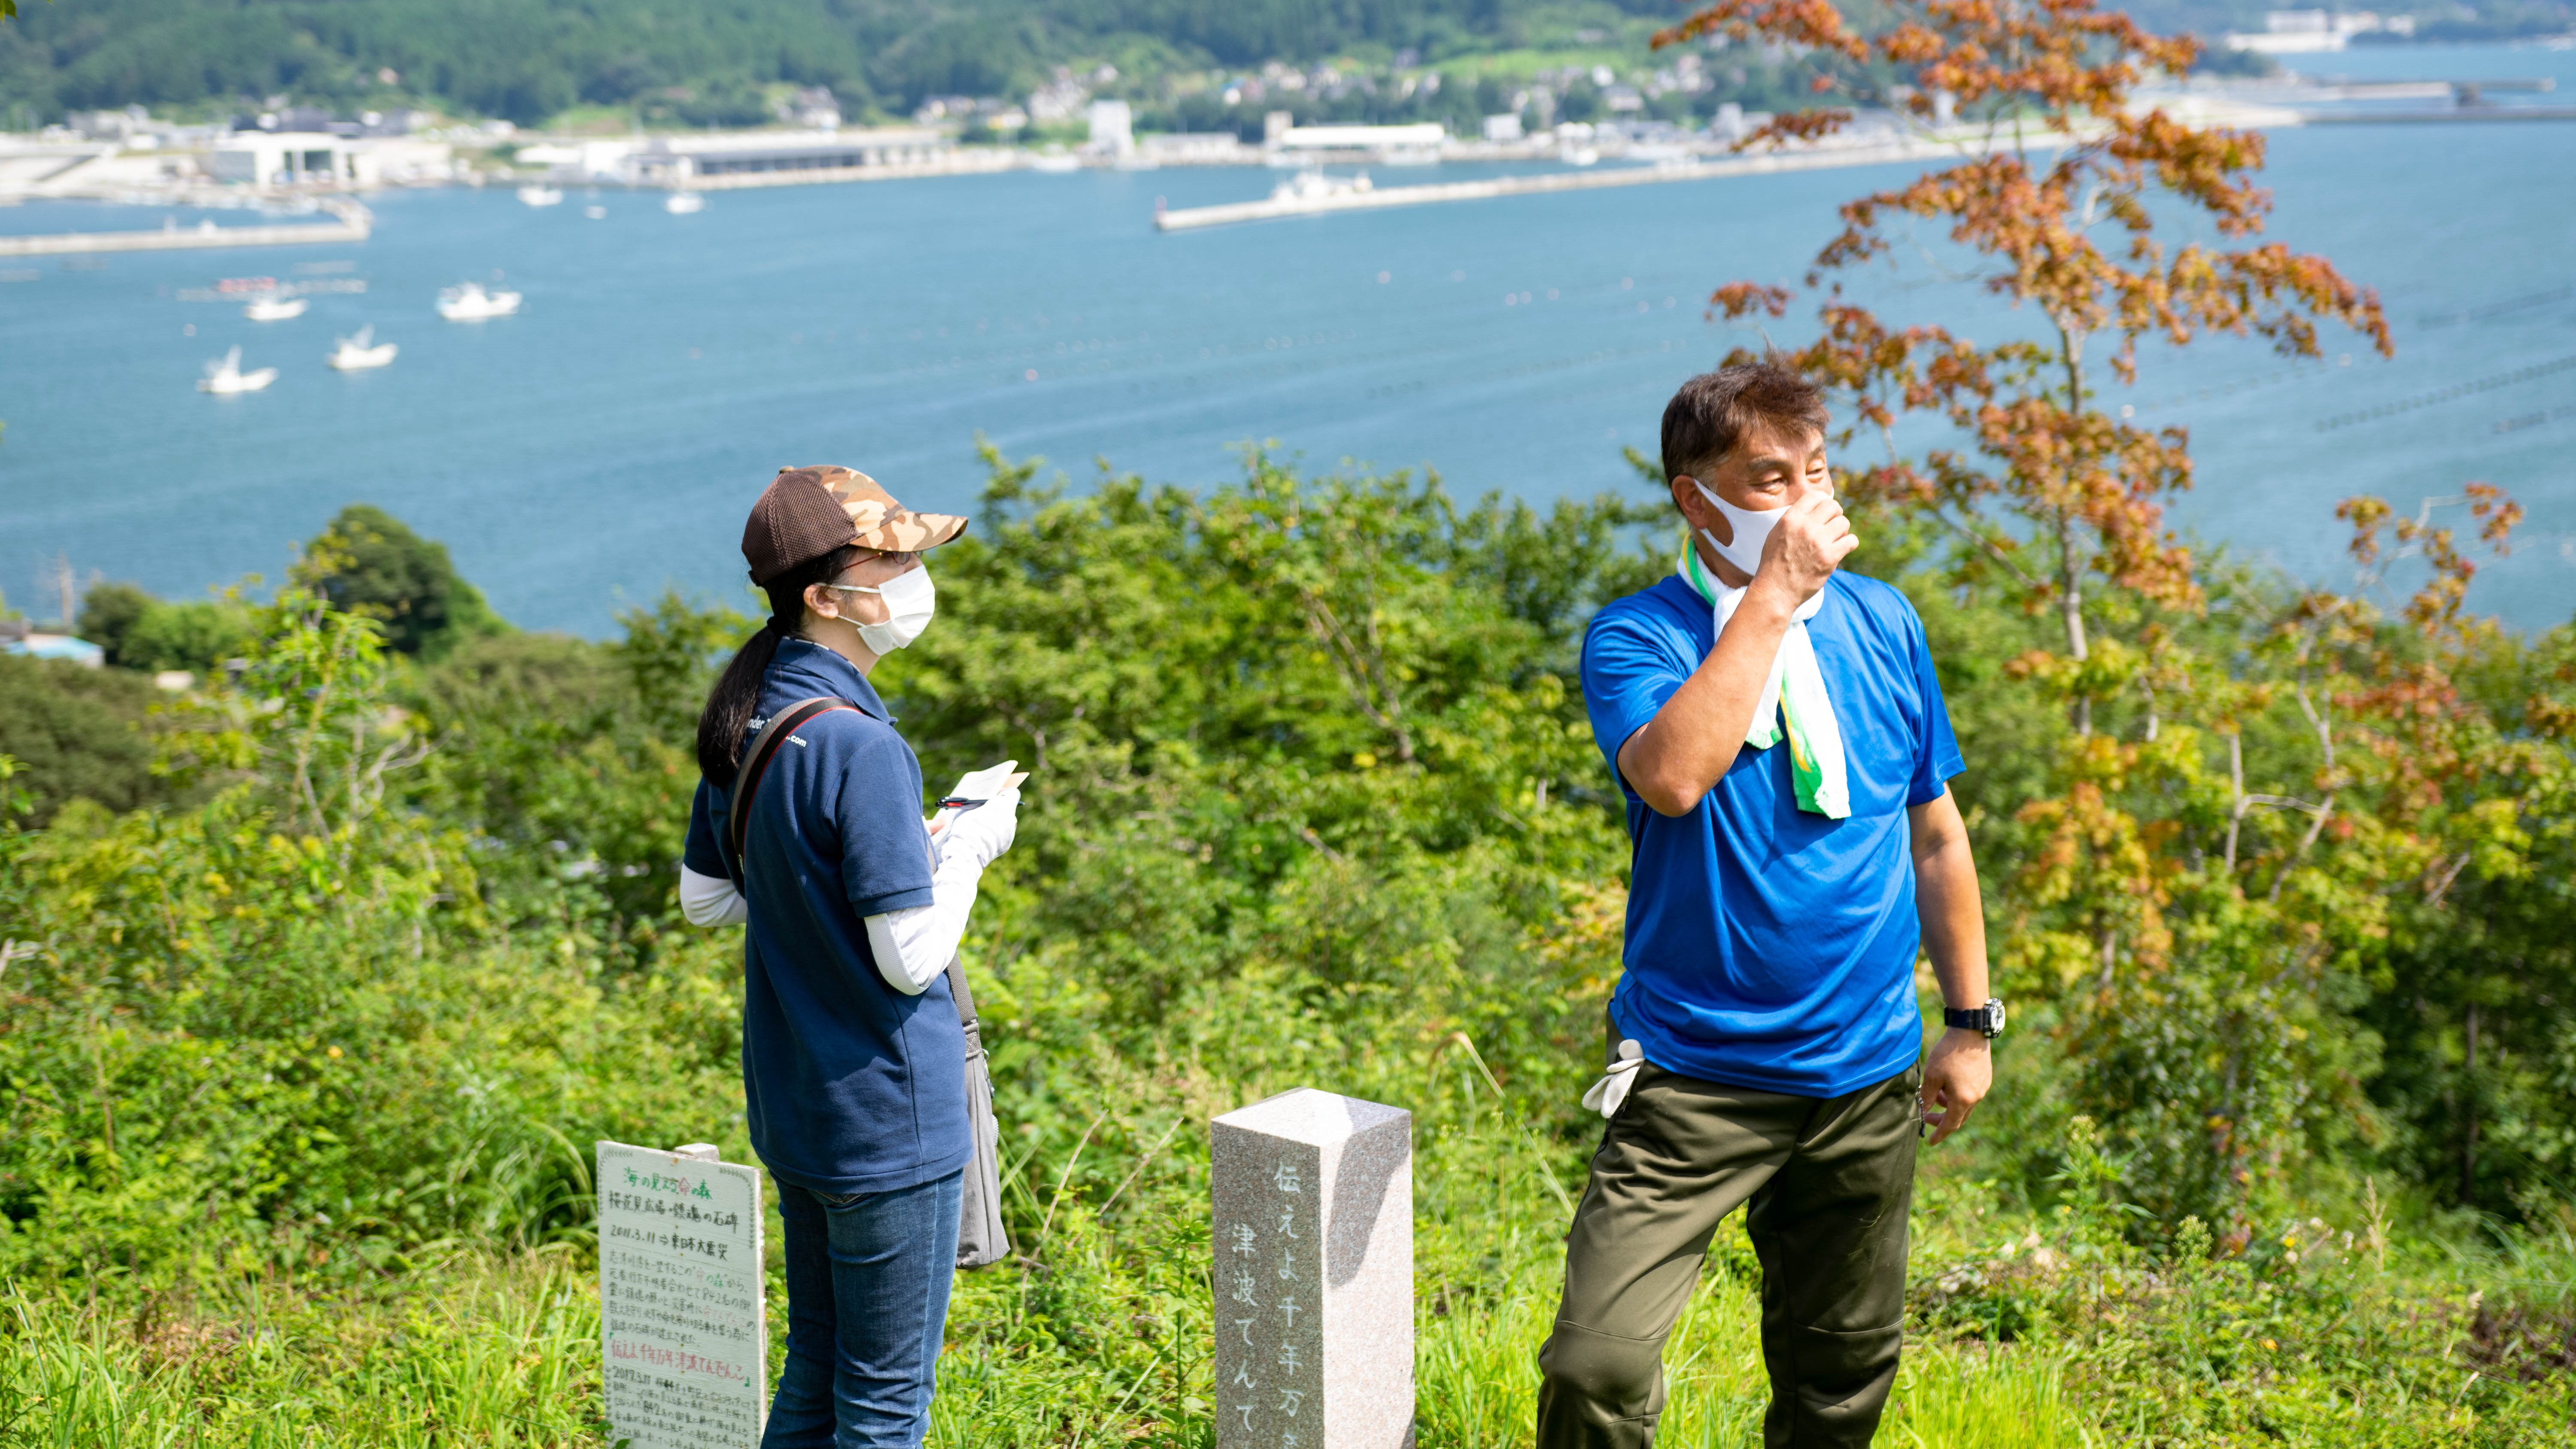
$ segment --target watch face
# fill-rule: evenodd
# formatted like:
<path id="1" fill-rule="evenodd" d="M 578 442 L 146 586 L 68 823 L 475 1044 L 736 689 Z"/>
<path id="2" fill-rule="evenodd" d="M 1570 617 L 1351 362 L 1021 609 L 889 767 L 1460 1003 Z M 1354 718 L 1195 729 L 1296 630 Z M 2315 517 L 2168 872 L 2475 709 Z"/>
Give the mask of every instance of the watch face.
<path id="1" fill-rule="evenodd" d="M 1986 1005 L 1987 1024 L 1985 1029 L 1989 1035 L 1999 1034 L 2004 1030 L 2006 1016 L 2004 1003 L 1999 999 L 1990 999 Z"/>

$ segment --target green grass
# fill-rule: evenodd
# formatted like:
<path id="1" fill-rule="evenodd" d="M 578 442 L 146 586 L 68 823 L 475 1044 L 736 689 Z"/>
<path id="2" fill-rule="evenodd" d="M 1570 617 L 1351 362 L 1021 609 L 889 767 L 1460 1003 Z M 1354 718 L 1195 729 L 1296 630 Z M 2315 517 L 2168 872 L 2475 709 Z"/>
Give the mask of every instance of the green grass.
<path id="1" fill-rule="evenodd" d="M 508 1260 L 464 1258 L 420 1274 L 397 1295 L 366 1302 L 254 1291 L 228 1303 L 158 1304 L 138 1314 L 12 1292 L 13 1366 L 0 1374 L 7 1443 L 31 1446 L 374 1446 L 595 1444 L 599 1409 L 597 1289 L 586 1264 L 559 1252 Z M 1096 1372 L 1079 1360 L 1014 1352 L 976 1340 L 997 1325 L 969 1315 L 999 1308 L 1006 1319 L 1024 1276 L 968 1279 L 933 1419 L 938 1444 L 1125 1442 L 1141 1426 L 1152 1439 L 1198 1442 L 1206 1421 L 1171 1390 L 1205 1386 L 1205 1346 L 1175 1341 L 1135 1372 Z M 1534 1266 L 1482 1312 L 1424 1315 L 1416 1360 L 1423 1445 L 1506 1445 L 1527 1439 L 1537 1392 L 1536 1355 L 1554 1308 L 1554 1281 Z M 2051 1359 L 1934 1346 L 1910 1355 L 1883 1442 L 1994 1449 L 2093 1444 L 2064 1408 L 2059 1368 Z M 1671 1403 L 1659 1440 L 1678 1449 L 1753 1444 L 1765 1401 L 1750 1284 L 1715 1274 L 1687 1308 L 1669 1349 Z"/>
<path id="2" fill-rule="evenodd" d="M 2563 1296 L 2569 1245 L 2541 1233 L 2499 1252 L 2414 1240 L 2385 1255 L 2308 1228 L 2295 1272 L 2258 1242 L 2241 1261 L 2191 1265 L 2083 1254 L 2063 1224 L 1988 1215 L 1939 1190 L 1917 1214 L 1913 1332 L 1879 1444 L 1907 1449 L 2086 1449 L 2106 1445 L 2525 1446 L 2564 1444 L 2576 1429 L 2576 1378 L 2544 1360 L 2576 1343 Z M 211 1296 L 108 1302 L 8 1287 L 0 1301 L 0 1445 L 61 1449 L 600 1445 L 595 1271 L 584 1248 L 567 1245 L 519 1255 L 462 1254 L 361 1289 L 326 1293 L 260 1279 Z M 937 1445 L 1205 1445 L 1211 1431 L 1203 1189 L 1182 1169 L 1108 1220 L 1068 1195 L 1021 1262 L 960 1278 L 931 1437 Z M 1537 1392 L 1536 1356 L 1555 1308 L 1563 1202 L 1531 1184 L 1531 1139 L 1490 1129 L 1426 1141 L 1418 1230 L 1418 1432 L 1423 1449 L 1527 1443 Z M 1658 1442 L 1673 1449 L 1751 1449 L 1766 1399 L 1749 1249 L 1731 1220 L 1666 1349 L 1669 1399 Z M 2009 1341 L 1962 1330 L 1960 1263 L 1985 1265 L 1972 1301 L 2022 1300 Z M 772 1368 L 783 1351 L 784 1286 L 771 1274 Z M 2523 1304 L 2515 1329 L 2472 1306 L 2493 1299 Z"/>
<path id="3" fill-rule="evenodd" d="M 2025 1350 L 2008 1352 L 1937 1342 L 1914 1345 L 1902 1366 L 1891 1413 L 1879 1437 L 1881 1443 L 1929 1449 L 2083 1449 L 2114 1442 L 2111 1435 L 2087 1426 L 2068 1401 L 2063 1363 L 2045 1352 Z"/>
<path id="4" fill-rule="evenodd" d="M 429 1449 L 433 1446 L 597 1444 L 600 1320 L 593 1272 L 570 1253 L 555 1251 L 502 1259 L 469 1256 L 426 1270 L 378 1298 L 321 1297 L 251 1283 L 222 1301 L 152 1299 L 115 1307 L 9 1289 L 0 1304 L 10 1342 L 0 1374 L 0 1442 L 32 1449 L 177 1449 L 203 1445 L 264 1449 L 342 1444 L 380 1449 Z"/>
<path id="5" fill-rule="evenodd" d="M 1878 1443 L 1956 1449 L 2070 1449 L 2111 1441 L 2085 1427 L 2066 1403 L 2061 1364 L 2047 1352 L 1962 1345 L 1935 1338 L 1911 1342 Z M 1430 1445 L 1483 1446 L 1527 1442 L 1538 1392 L 1537 1354 L 1549 1331 L 1556 1303 L 1558 1263 L 1532 1262 L 1486 1312 L 1445 1316 L 1426 1311 L 1418 1327 L 1417 1364 L 1420 1442 Z M 1658 1449 L 1742 1449 L 1757 1444 L 1768 1392 L 1760 1354 L 1756 1284 L 1742 1271 L 1713 1267 L 1685 1308 L 1665 1351 L 1668 1404 L 1658 1428 Z M 1740 1264 L 1749 1254 L 1732 1219 L 1716 1256 Z"/>

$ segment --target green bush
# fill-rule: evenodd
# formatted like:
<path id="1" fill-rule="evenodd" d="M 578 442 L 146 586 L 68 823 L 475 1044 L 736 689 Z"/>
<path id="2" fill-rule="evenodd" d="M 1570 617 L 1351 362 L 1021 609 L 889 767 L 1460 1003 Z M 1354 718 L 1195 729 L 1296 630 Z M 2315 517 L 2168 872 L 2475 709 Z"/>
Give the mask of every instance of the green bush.
<path id="1" fill-rule="evenodd" d="M 184 670 L 204 676 L 217 672 L 250 650 L 255 640 L 248 609 L 235 598 L 208 601 L 154 602 L 137 616 L 119 638 L 116 664 L 143 671 Z"/>
<path id="2" fill-rule="evenodd" d="M 165 799 L 167 787 L 152 774 L 153 746 L 142 728 L 157 694 L 149 680 L 121 670 L 85 668 L 74 662 L 0 654 L 0 755 L 14 756 L 21 768 L 17 786 L 29 793 L 33 822 L 46 823 L 71 800 L 87 799 L 111 811 L 123 812 Z"/>

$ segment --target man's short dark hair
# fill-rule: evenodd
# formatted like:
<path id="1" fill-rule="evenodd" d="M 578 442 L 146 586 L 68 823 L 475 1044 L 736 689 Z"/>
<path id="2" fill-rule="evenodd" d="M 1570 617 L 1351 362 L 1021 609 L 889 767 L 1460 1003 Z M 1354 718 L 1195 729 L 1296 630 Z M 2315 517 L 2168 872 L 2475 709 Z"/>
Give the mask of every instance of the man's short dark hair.
<path id="1" fill-rule="evenodd" d="M 1793 433 L 1810 429 L 1821 432 L 1830 421 L 1821 389 L 1789 367 L 1768 360 L 1719 368 L 1686 381 L 1667 405 L 1661 425 L 1662 464 L 1666 478 L 1695 473 L 1733 450 L 1746 432 L 1760 426 Z"/>

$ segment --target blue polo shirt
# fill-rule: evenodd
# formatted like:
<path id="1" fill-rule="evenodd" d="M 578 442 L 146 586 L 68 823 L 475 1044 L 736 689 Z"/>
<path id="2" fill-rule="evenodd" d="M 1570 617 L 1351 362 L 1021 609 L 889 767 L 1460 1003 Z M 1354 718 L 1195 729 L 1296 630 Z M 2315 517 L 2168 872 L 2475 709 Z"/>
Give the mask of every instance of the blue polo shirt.
<path id="1" fill-rule="evenodd" d="M 761 685 L 760 721 L 806 698 L 835 695 L 859 706 L 818 716 L 781 744 L 753 802 L 746 828 L 745 1002 L 742 1057 L 751 1144 L 779 1180 L 833 1194 L 898 1190 L 955 1173 L 971 1159 L 962 1028 L 944 976 L 913 997 L 897 992 L 879 974 L 864 925 L 867 915 L 932 904 L 932 877 L 919 764 L 868 681 L 844 657 L 803 639 L 782 641 Z M 722 841 L 730 795 L 701 779 L 683 852 L 687 868 L 707 876 L 728 876 Z"/>
<path id="2" fill-rule="evenodd" d="M 1852 811 L 1841 821 L 1798 810 L 1785 741 L 1760 751 L 1747 745 L 1695 809 L 1675 819 L 1657 814 L 1620 778 L 1633 850 L 1622 977 L 1612 997 L 1612 1018 L 1657 1067 L 1694 1078 L 1786 1094 L 1825 1098 L 1871 1086 L 1908 1068 L 1922 1043 L 1912 972 L 1920 941 L 1907 809 L 1937 798 L 1963 768 L 1919 618 L 1899 591 L 1867 577 L 1836 572 L 1808 629 L 1845 744 Z M 1616 778 L 1619 747 L 1662 708 L 1714 648 L 1713 611 L 1677 574 L 1602 608 L 1587 628 L 1580 675 L 1597 744 Z"/>

